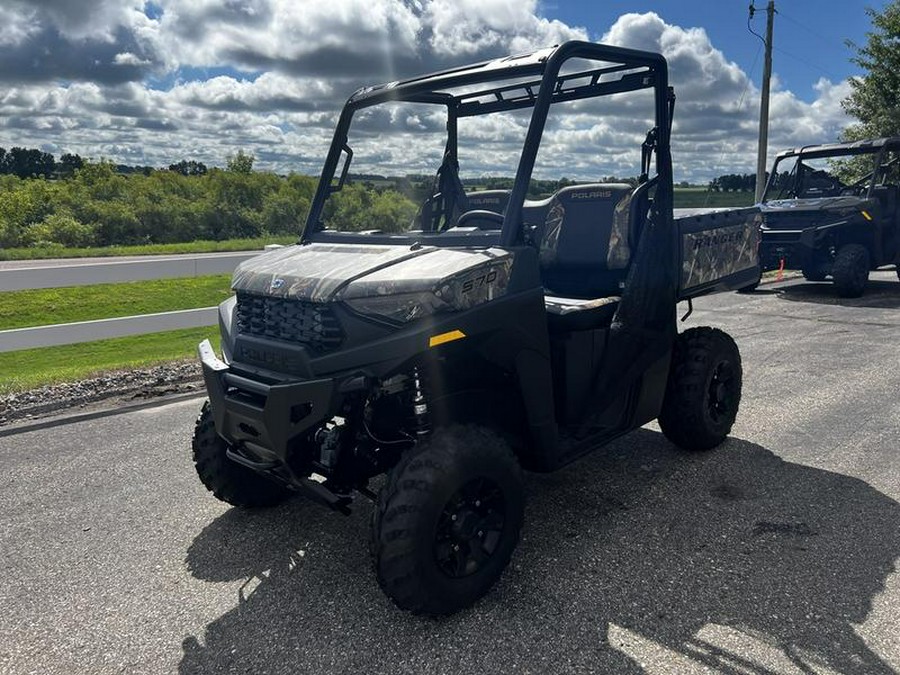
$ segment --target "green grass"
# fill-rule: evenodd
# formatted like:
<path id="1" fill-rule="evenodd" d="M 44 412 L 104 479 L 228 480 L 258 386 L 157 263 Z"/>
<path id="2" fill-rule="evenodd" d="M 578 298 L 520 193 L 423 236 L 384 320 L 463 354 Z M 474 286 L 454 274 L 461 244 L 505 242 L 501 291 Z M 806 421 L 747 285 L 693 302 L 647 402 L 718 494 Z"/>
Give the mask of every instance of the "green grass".
<path id="1" fill-rule="evenodd" d="M 25 350 L 0 354 L 0 396 L 56 383 L 81 380 L 112 370 L 143 367 L 167 361 L 195 358 L 197 343 L 208 337 L 218 351 L 219 345 L 218 331 L 216 327 L 208 327 L 151 334 L 56 347 Z"/>
<path id="2" fill-rule="evenodd" d="M 268 244 L 291 244 L 297 241 L 297 235 L 276 236 L 248 239 L 237 239 L 221 241 L 199 241 L 169 244 L 150 244 L 144 245 L 83 248 L 66 248 L 62 246 L 0 249 L 0 260 L 33 260 L 55 258 L 106 257 L 134 255 L 158 255 L 237 251 L 261 249 Z"/>
<path id="3" fill-rule="evenodd" d="M 704 187 L 697 188 L 675 188 L 674 193 L 674 208 L 709 208 L 732 207 L 752 206 L 754 202 L 754 192 L 710 192 Z"/>
<path id="4" fill-rule="evenodd" d="M 199 277 L 96 285 L 76 287 L 0 292 L 0 330 L 99 319 L 214 306 L 226 299 L 230 294 L 230 275 L 216 275 Z"/>

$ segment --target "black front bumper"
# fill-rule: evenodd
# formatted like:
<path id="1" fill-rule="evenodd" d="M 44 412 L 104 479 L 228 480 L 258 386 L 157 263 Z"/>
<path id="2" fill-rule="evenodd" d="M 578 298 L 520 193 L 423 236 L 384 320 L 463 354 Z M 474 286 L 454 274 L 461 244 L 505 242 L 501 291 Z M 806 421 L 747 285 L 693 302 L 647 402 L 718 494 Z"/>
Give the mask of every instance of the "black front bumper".
<path id="1" fill-rule="evenodd" d="M 217 433 L 235 447 L 246 447 L 262 460 L 285 463 L 292 443 L 312 428 L 335 415 L 338 404 L 337 386 L 334 379 L 318 379 L 275 384 L 268 384 L 236 374 L 228 365 L 217 357 L 209 341 L 205 340 L 197 347 Z"/>
<path id="2" fill-rule="evenodd" d="M 817 239 L 815 229 L 797 230 L 777 230 L 764 228 L 761 233 L 759 252 L 760 265 L 763 271 L 779 269 L 783 260 L 785 269 L 809 269 L 815 261 Z"/>

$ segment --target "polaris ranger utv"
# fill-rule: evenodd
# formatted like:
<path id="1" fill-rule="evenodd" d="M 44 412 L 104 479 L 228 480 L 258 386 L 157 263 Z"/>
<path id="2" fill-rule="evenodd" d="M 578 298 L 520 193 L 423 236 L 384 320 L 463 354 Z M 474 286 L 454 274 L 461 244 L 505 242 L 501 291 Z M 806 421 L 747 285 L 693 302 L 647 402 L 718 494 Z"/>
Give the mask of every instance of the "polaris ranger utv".
<path id="1" fill-rule="evenodd" d="M 760 256 L 763 270 L 784 268 L 801 270 L 808 281 L 823 281 L 830 276 L 838 294 L 844 297 L 857 297 L 863 294 L 870 270 L 900 262 L 900 137 L 852 143 L 813 146 L 782 152 L 777 156 L 761 205 L 764 221 L 762 226 Z"/>
<path id="2" fill-rule="evenodd" d="M 730 336 L 710 327 L 676 331 L 676 303 L 715 290 L 735 290 L 757 277 L 758 210 L 751 209 L 673 221 L 670 137 L 674 95 L 667 83 L 667 62 L 658 54 L 572 41 L 556 47 L 360 90 L 349 99 L 341 114 L 300 242 L 241 263 L 233 278 L 234 297 L 220 305 L 221 358 L 205 340 L 199 348 L 209 398 L 196 425 L 192 448 L 199 477 L 217 498 L 238 506 L 271 506 L 297 492 L 345 513 L 359 494 L 375 501 L 370 547 L 379 584 L 398 606 L 417 613 L 444 614 L 463 608 L 484 594 L 503 572 L 518 541 L 523 515 L 522 468 L 547 473 L 655 418 L 671 441 L 692 451 L 711 448 L 725 440 L 739 407 L 742 372 L 739 351 Z M 584 115 L 599 101 L 626 107 L 634 117 L 643 103 L 646 118 L 631 157 L 641 176 L 637 185 L 589 183 L 563 187 L 540 201 L 526 199 L 541 140 L 564 128 L 550 113 L 558 108 Z M 372 230 L 366 213 L 352 232 L 329 228 L 330 201 L 351 190 L 348 166 L 369 147 L 377 158 L 415 169 L 432 159 L 434 182 L 407 231 Z M 525 136 L 511 190 L 467 195 L 460 180 L 460 140 L 467 129 L 481 146 L 482 132 L 518 130 Z M 439 134 L 442 145 L 429 155 L 410 139 L 417 132 Z M 584 157 L 594 159 L 605 149 L 595 142 Z M 390 134 L 400 129 L 402 143 L 389 145 Z M 558 164 L 575 171 L 578 156 Z M 387 475 L 377 493 L 369 481 Z"/>

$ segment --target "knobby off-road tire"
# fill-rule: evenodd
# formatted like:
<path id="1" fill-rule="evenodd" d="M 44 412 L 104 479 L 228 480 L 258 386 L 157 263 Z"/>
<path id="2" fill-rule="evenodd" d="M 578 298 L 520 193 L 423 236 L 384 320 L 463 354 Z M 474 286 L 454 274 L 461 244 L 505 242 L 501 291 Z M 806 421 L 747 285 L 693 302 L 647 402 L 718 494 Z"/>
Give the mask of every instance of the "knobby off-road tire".
<path id="1" fill-rule="evenodd" d="M 737 293 L 745 294 L 752 293 L 756 291 L 761 282 L 762 278 L 762 274 L 761 272 L 756 281 L 750 285 L 741 288 L 737 290 Z"/>
<path id="2" fill-rule="evenodd" d="M 860 297 L 863 293 L 868 279 L 870 267 L 870 259 L 868 250 L 864 246 L 857 244 L 847 244 L 838 251 L 833 264 L 832 273 L 833 284 L 839 296 L 850 298 Z"/>
<path id="3" fill-rule="evenodd" d="M 445 615 L 467 607 L 487 592 L 502 574 L 519 539 L 524 507 L 524 495 L 521 470 L 513 453 L 500 436 L 483 427 L 468 425 L 440 429 L 405 455 L 391 471 L 374 507 L 370 546 L 375 573 L 382 590 L 402 609 L 425 615 Z"/>
<path id="4" fill-rule="evenodd" d="M 728 334 L 715 328 L 700 327 L 687 330 L 676 338 L 663 406 L 658 421 L 663 432 L 669 440 L 685 450 L 708 450 L 722 443 L 730 432 L 738 410 L 741 396 L 742 374 L 741 358 L 737 346 Z"/>
<path id="5" fill-rule="evenodd" d="M 820 282 L 826 280 L 827 274 L 818 269 L 812 268 L 802 270 L 803 277 L 808 281 L 813 282 Z"/>
<path id="6" fill-rule="evenodd" d="M 219 500 L 240 507 L 265 507 L 277 505 L 288 498 L 292 493 L 286 488 L 261 476 L 255 472 L 232 461 L 225 455 L 229 444 L 216 433 L 209 403 L 205 402 L 196 423 L 192 443 L 194 464 L 201 481 Z"/>

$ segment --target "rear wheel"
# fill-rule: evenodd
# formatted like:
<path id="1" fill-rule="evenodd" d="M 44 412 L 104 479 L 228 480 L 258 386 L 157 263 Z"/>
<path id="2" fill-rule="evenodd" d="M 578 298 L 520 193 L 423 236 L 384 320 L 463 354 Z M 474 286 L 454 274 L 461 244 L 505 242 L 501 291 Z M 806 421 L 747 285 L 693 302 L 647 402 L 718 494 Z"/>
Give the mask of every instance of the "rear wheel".
<path id="1" fill-rule="evenodd" d="M 840 296 L 849 298 L 858 297 L 863 294 L 868 279 L 870 267 L 870 259 L 868 250 L 864 246 L 857 244 L 849 244 L 844 246 L 837 252 L 832 270 L 833 283 L 837 292 Z"/>
<path id="2" fill-rule="evenodd" d="M 524 498 L 521 471 L 515 457 L 505 442 L 493 432 L 478 426 L 457 426 L 439 430 L 407 454 L 390 473 L 373 512 L 371 551 L 377 579 L 384 592 L 401 608 L 418 614 L 437 615 L 449 614 L 469 605 L 485 594 L 502 574 L 518 541 L 523 516 Z"/>
<path id="3" fill-rule="evenodd" d="M 273 506 L 287 499 L 292 493 L 286 488 L 229 459 L 226 455 L 228 443 L 216 433 L 210 405 L 207 401 L 203 406 L 195 427 L 192 444 L 195 467 L 202 483 L 219 499 L 235 506 L 246 507 L 262 507 Z"/>
<path id="4" fill-rule="evenodd" d="M 714 328 L 700 327 L 690 329 L 678 336 L 675 344 L 663 407 L 658 420 L 661 428 L 666 437 L 681 448 L 689 450 L 705 450 L 715 447 L 725 440 L 735 420 L 741 398 L 742 372 L 740 353 L 732 338 L 727 333 Z"/>

